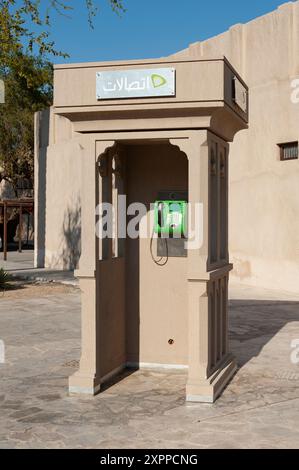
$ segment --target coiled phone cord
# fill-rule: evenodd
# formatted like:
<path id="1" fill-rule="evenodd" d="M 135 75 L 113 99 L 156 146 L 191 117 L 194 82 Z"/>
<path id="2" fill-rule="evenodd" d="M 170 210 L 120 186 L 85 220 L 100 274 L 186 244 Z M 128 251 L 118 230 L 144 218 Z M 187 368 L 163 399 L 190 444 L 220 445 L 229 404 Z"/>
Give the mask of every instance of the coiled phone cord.
<path id="1" fill-rule="evenodd" d="M 150 251 L 152 259 L 156 265 L 161 266 L 165 266 L 167 263 L 169 259 L 168 250 L 168 246 L 167 239 L 162 237 L 162 238 L 165 242 L 166 250 L 166 260 L 163 256 L 158 259 L 155 259 L 155 257 L 153 251 L 154 229 L 152 232 L 150 243 Z M 163 259 L 164 259 L 164 261 L 162 261 Z M 158 240 L 158 237 L 157 238 Z"/>

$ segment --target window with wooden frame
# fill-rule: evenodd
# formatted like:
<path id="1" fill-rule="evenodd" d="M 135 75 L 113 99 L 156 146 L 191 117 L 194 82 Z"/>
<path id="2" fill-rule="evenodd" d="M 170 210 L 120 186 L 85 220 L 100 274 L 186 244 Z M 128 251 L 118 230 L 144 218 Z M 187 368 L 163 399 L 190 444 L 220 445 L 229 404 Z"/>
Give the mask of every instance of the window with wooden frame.
<path id="1" fill-rule="evenodd" d="M 283 161 L 294 160 L 299 158 L 298 153 L 298 141 L 293 141 L 295 142 L 291 142 L 278 144 L 278 146 L 280 150 L 280 160 Z"/>

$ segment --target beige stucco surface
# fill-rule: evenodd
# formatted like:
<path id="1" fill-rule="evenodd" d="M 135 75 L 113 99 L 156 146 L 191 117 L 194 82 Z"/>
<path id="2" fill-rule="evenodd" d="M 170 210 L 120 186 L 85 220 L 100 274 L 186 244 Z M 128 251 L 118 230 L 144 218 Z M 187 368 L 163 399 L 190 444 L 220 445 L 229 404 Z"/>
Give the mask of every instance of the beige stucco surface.
<path id="1" fill-rule="evenodd" d="M 153 261 L 158 259 L 155 238 L 152 250 L 150 237 L 134 240 L 128 238 L 126 256 L 127 330 L 127 360 L 131 363 L 155 363 L 183 365 L 188 365 L 187 320 L 187 258 L 177 258 L 169 257 L 166 264 L 158 265 Z M 139 201 L 146 204 L 148 212 L 145 218 L 150 228 L 150 204 L 157 199 L 158 194 L 163 188 L 188 191 L 188 161 L 186 156 L 176 147 L 165 145 L 141 146 L 135 145 L 130 147 L 127 156 L 127 173 L 128 203 Z M 170 345 L 168 339 L 173 339 L 174 343 Z"/>
<path id="2" fill-rule="evenodd" d="M 75 140 L 71 122 L 64 117 L 54 115 L 52 108 L 50 112 L 46 111 L 36 117 L 36 148 L 35 163 L 35 197 L 37 201 L 35 217 L 35 266 L 40 267 L 48 267 L 58 269 L 71 269 L 77 266 L 80 253 L 81 229 L 81 193 L 80 146 Z"/>
<path id="3" fill-rule="evenodd" d="M 299 264 L 299 160 L 280 162 L 277 144 L 299 140 L 299 103 L 295 104 L 291 102 L 291 95 L 294 90 L 291 86 L 292 80 L 299 77 L 299 1 L 284 4 L 274 12 L 243 25 L 235 25 L 228 31 L 212 39 L 191 45 L 187 50 L 175 55 L 177 57 L 200 57 L 204 55 L 223 53 L 240 72 L 250 88 L 249 129 L 239 132 L 231 146 L 230 159 L 230 238 L 229 243 L 231 260 L 234 264 L 232 279 L 240 283 L 274 289 L 298 292 Z"/>

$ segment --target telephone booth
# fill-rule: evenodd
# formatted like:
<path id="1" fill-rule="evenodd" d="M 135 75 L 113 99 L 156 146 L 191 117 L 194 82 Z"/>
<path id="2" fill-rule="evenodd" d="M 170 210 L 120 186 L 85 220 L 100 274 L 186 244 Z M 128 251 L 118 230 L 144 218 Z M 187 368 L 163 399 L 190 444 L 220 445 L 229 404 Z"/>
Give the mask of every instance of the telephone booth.
<path id="1" fill-rule="evenodd" d="M 81 163 L 82 249 L 77 275 L 82 293 L 82 350 L 79 370 L 69 378 L 69 392 L 95 395 L 100 392 L 102 384 L 126 367 L 187 369 L 186 401 L 214 402 L 235 372 L 236 363 L 229 350 L 228 337 L 228 281 L 231 268 L 228 251 L 228 168 L 229 144 L 237 132 L 248 127 L 248 90 L 241 78 L 224 57 L 219 59 L 177 60 L 170 59 L 66 65 L 55 66 L 54 113 L 69 119 L 73 126 L 73 137 L 78 143 Z M 110 206 L 113 215 L 108 218 Z"/>

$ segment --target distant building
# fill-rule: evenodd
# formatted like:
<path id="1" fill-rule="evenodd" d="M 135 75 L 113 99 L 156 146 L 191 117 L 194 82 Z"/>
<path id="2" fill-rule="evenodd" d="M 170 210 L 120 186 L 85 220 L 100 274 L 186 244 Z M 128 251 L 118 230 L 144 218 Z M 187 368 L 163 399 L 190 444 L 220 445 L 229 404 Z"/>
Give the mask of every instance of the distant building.
<path id="1" fill-rule="evenodd" d="M 197 57 L 224 54 L 240 73 L 250 88 L 249 129 L 238 133 L 231 147 L 230 158 L 230 254 L 234 267 L 231 279 L 246 284 L 298 292 L 299 266 L 299 169 L 298 151 L 299 131 L 299 101 L 298 96 L 299 80 L 299 1 L 282 4 L 277 10 L 244 25 L 240 24 L 234 26 L 228 31 L 209 40 L 191 45 L 188 49 L 175 55 L 175 57 Z M 292 149 L 288 155 L 288 148 Z"/>

